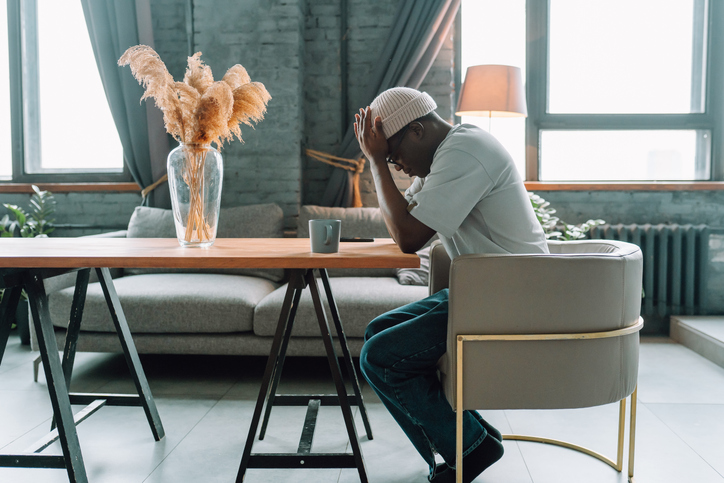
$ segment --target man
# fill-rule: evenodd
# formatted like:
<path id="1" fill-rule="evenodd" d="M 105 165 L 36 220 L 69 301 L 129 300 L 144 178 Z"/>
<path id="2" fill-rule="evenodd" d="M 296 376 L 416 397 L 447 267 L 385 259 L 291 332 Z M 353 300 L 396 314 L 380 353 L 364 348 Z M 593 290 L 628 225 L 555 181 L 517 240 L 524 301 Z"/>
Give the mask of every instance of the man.
<path id="1" fill-rule="evenodd" d="M 412 253 L 420 249 L 437 233 L 451 259 L 463 254 L 480 253 L 548 253 L 545 235 L 535 216 L 525 188 L 509 154 L 491 135 L 472 125 L 450 125 L 434 112 L 437 106 L 429 95 L 414 89 L 398 87 L 386 90 L 356 116 L 355 132 L 362 151 L 370 162 L 381 211 L 390 234 L 404 253 Z M 429 480 L 435 483 L 455 480 L 455 414 L 444 394 L 436 372 L 436 363 L 446 350 L 448 306 L 448 293 L 446 289 L 425 299 L 391 311 L 373 320 L 368 326 L 360 359 L 363 374 L 430 468 Z M 500 433 L 474 411 L 466 411 L 463 417 L 464 448 L 463 481 L 470 482 L 504 455 Z M 416 179 L 403 196 L 395 186 L 388 164 Z M 435 453 L 439 453 L 445 462 L 436 465 Z"/>

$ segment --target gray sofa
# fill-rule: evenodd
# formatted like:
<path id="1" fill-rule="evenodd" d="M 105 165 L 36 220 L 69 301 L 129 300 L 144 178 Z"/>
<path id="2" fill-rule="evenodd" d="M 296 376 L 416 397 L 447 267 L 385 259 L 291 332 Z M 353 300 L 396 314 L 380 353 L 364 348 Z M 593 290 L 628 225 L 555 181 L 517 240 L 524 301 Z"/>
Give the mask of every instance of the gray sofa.
<path id="1" fill-rule="evenodd" d="M 176 354 L 268 355 L 286 289 L 285 271 L 252 269 L 212 270 L 113 269 L 114 283 L 139 353 Z M 353 356 L 359 354 L 366 325 L 378 314 L 428 296 L 428 285 L 406 285 L 398 282 L 421 278 L 415 269 L 398 272 L 393 269 L 351 269 L 347 270 L 329 270 L 330 282 Z M 222 209 L 219 224 L 218 238 L 250 237 L 254 238 L 283 237 L 283 212 L 276 204 L 268 204 Z M 89 352 L 121 352 L 120 346 L 99 283 L 93 278 L 89 284 L 77 350 Z M 378 208 L 334 208 L 303 206 L 299 214 L 297 237 L 308 237 L 308 219 L 334 218 L 342 220 L 342 236 L 389 237 Z M 325 354 L 309 292 L 304 291 L 298 310 L 287 355 L 315 356 Z M 130 220 L 128 229 L 103 236 L 130 237 L 175 237 L 171 211 L 138 206 Z M 75 275 L 68 274 L 48 281 L 49 306 L 59 345 L 63 345 L 73 295 Z"/>

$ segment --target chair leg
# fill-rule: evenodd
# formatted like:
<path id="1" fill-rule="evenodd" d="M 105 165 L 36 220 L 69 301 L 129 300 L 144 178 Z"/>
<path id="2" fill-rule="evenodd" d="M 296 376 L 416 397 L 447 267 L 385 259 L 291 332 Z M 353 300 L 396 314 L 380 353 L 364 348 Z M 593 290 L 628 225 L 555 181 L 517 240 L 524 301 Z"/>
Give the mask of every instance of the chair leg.
<path id="1" fill-rule="evenodd" d="M 38 383 L 39 369 L 40 364 L 41 366 L 42 361 L 41 356 L 38 356 L 34 359 L 33 364 L 33 372 L 34 382 Z"/>
<path id="2" fill-rule="evenodd" d="M 458 337 L 457 342 L 456 366 L 457 371 L 456 378 L 456 463 L 456 483 L 462 483 L 463 467 L 463 341 L 462 337 Z"/>
<path id="3" fill-rule="evenodd" d="M 569 442 L 541 437 L 513 434 L 504 434 L 502 439 L 509 440 L 533 442 L 549 444 L 563 447 L 583 453 L 598 459 L 607 464 L 620 473 L 623 469 L 623 456 L 625 425 L 625 413 L 626 399 L 619 401 L 619 423 L 618 434 L 617 457 L 615 462 L 602 454 L 592 450 Z M 628 477 L 629 483 L 634 483 L 633 475 L 634 461 L 635 436 L 636 414 L 636 389 L 631 396 L 631 407 L 629 443 L 629 460 Z"/>
<path id="4" fill-rule="evenodd" d="M 635 444 L 636 421 L 637 403 L 637 386 L 631 395 L 631 412 L 630 419 L 629 450 L 628 475 L 629 483 L 634 483 L 634 466 Z"/>
<path id="5" fill-rule="evenodd" d="M 625 430 L 625 423 L 626 401 L 626 397 L 619 402 L 619 414 L 618 439 L 616 465 L 615 467 L 616 471 L 621 472 L 623 467 L 624 436 Z"/>

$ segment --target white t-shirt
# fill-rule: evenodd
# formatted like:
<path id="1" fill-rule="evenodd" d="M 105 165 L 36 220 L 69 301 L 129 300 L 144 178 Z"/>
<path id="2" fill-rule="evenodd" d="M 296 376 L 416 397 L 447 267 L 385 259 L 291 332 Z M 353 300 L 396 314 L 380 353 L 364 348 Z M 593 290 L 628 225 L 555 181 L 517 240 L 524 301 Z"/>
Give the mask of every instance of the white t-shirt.
<path id="1" fill-rule="evenodd" d="M 405 194 L 408 204 L 408 210 L 416 219 L 437 232 L 451 259 L 459 255 L 478 253 L 548 253 L 544 232 L 534 213 L 528 194 L 511 157 L 505 149 L 493 136 L 473 125 L 463 124 L 454 126 L 435 152 L 429 174 L 424 178 L 416 178 Z"/>

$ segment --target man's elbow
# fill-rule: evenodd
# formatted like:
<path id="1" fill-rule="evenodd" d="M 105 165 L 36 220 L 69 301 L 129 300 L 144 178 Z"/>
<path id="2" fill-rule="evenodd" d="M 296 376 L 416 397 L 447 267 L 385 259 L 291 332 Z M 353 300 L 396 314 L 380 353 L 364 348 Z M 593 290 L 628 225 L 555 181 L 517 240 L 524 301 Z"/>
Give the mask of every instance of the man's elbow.
<path id="1" fill-rule="evenodd" d="M 421 249 L 424 245 L 424 242 L 420 242 L 417 240 L 407 239 L 403 239 L 397 241 L 398 246 L 403 253 L 410 254 L 414 253 Z"/>
<path id="2" fill-rule="evenodd" d="M 402 252 L 407 253 L 414 253 L 422 249 L 429 240 L 434 236 L 435 232 L 415 219 L 413 225 L 409 225 L 404 229 L 390 230 L 393 238 Z"/>

